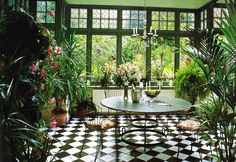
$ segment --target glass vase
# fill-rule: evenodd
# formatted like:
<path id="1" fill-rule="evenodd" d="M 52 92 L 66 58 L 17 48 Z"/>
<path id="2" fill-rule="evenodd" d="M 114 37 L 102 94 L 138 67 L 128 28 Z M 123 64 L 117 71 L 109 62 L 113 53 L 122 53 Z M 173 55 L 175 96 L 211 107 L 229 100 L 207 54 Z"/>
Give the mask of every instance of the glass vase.
<path id="1" fill-rule="evenodd" d="M 128 100 L 128 86 L 124 86 L 124 100 Z"/>

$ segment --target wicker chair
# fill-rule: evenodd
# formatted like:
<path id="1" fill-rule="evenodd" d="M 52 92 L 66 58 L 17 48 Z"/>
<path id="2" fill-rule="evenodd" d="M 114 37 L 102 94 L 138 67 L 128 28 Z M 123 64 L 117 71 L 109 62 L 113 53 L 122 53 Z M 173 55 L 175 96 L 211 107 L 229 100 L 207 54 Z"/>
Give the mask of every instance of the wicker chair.
<path id="1" fill-rule="evenodd" d="M 180 136 L 181 132 L 188 131 L 192 133 L 190 134 L 194 137 L 192 138 L 195 138 L 195 134 L 198 134 L 200 130 L 201 131 L 205 131 L 203 130 L 205 129 L 201 128 L 200 123 L 193 118 L 188 119 L 184 120 L 178 122 L 178 124 L 176 126 L 179 133 L 179 135 L 178 135 L 181 140 L 182 138 Z M 179 156 L 180 148 L 178 145 L 178 152 L 177 157 Z M 202 160 L 202 156 L 200 152 L 199 151 L 199 155 Z M 192 149 L 192 140 L 191 142 L 191 151 Z M 198 135 L 197 138 L 198 140 Z"/>
<path id="2" fill-rule="evenodd" d="M 85 128 L 85 133 L 82 148 L 81 146 L 80 157 L 85 145 L 85 142 L 89 133 L 89 132 L 93 131 L 97 131 L 97 149 L 94 162 L 95 161 L 97 160 L 97 157 L 101 147 L 103 148 L 103 133 L 107 130 L 113 128 L 117 129 L 116 128 L 117 126 L 117 122 L 114 120 L 109 119 L 107 118 L 103 118 L 98 115 L 97 112 L 92 113 L 94 114 L 91 113 L 86 116 L 83 122 L 84 122 Z M 116 136 L 115 139 L 117 142 L 117 135 L 114 136 Z"/>

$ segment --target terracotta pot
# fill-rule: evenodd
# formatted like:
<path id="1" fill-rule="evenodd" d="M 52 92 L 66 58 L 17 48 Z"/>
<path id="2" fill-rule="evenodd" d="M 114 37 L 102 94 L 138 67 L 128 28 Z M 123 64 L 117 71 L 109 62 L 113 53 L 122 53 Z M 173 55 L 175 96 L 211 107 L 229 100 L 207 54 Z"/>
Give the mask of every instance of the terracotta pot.
<path id="1" fill-rule="evenodd" d="M 59 114 L 54 114 L 54 118 L 57 122 L 57 126 L 62 126 L 66 125 L 67 117 L 67 113 L 66 112 L 64 113 L 60 113 L 62 114 L 57 113 Z"/>

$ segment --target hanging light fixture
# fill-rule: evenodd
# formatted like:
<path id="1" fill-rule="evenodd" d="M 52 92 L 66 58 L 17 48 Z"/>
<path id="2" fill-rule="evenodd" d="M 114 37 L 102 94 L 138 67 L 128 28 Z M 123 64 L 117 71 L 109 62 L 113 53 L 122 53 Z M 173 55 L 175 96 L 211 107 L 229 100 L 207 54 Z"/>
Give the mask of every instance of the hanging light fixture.
<path id="1" fill-rule="evenodd" d="M 150 45 L 152 41 L 152 37 L 157 38 L 158 36 L 156 32 L 156 29 L 153 29 L 152 26 L 148 27 L 147 28 L 147 23 L 146 14 L 143 21 L 143 34 L 141 35 L 139 35 L 138 31 L 138 27 L 134 28 L 133 27 L 133 32 L 132 37 L 136 37 L 145 42 L 146 43 L 146 47 L 150 47 Z M 144 2 L 144 11 L 146 11 L 147 13 L 146 8 L 146 0 Z"/>

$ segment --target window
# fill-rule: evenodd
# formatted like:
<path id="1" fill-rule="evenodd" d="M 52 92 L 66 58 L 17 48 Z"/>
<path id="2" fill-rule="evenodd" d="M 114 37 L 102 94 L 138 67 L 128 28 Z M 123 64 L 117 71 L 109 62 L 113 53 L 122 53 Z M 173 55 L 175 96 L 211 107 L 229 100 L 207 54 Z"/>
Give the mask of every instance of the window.
<path id="1" fill-rule="evenodd" d="M 137 39 L 130 36 L 123 36 L 122 39 L 122 63 L 127 62 L 129 62 L 134 63 L 138 65 L 141 72 L 141 77 L 144 78 L 145 78 L 146 74 L 145 69 L 146 71 L 146 61 L 145 57 L 146 53 L 146 45 L 144 41 L 140 41 Z"/>
<path id="2" fill-rule="evenodd" d="M 105 63 L 106 63 L 111 60 L 115 60 L 116 56 L 116 40 L 117 40 L 116 36 L 100 35 L 93 35 L 92 38 L 92 64 L 91 62 L 92 70 L 92 81 L 95 82 L 99 82 L 103 75 L 102 70 L 102 69 Z"/>
<path id="3" fill-rule="evenodd" d="M 202 30 L 207 28 L 207 10 L 206 9 L 202 11 L 201 12 L 201 28 Z"/>
<path id="4" fill-rule="evenodd" d="M 228 14 L 228 10 L 225 8 L 214 8 L 213 11 L 213 27 L 215 28 L 219 28 L 219 23 L 221 26 L 222 22 L 221 24 L 222 20 L 224 20 L 225 19 L 224 12 L 227 14 Z"/>
<path id="5" fill-rule="evenodd" d="M 175 38 L 173 37 L 159 37 L 157 41 L 155 42 L 153 42 L 151 52 L 151 77 L 152 81 L 156 81 L 156 79 L 164 78 L 165 79 L 173 79 L 174 77 L 174 54 L 173 50 L 175 46 Z"/>
<path id="6" fill-rule="evenodd" d="M 117 28 L 117 10 L 109 9 L 93 9 L 92 12 L 93 12 L 92 14 L 93 20 L 92 18 L 93 23 L 92 21 L 92 27 L 95 28 L 113 29 L 115 29 Z"/>
<path id="7" fill-rule="evenodd" d="M 56 5 L 55 1 L 37 1 L 36 18 L 38 22 L 43 23 L 55 23 L 55 7 L 56 9 L 55 5 Z"/>
<path id="8" fill-rule="evenodd" d="M 153 11 L 152 14 L 152 26 L 154 29 L 161 30 L 175 30 L 175 14 L 174 12 L 160 11 Z"/>
<path id="9" fill-rule="evenodd" d="M 87 28 L 87 9 L 83 9 L 71 8 L 71 16 L 70 27 L 73 28 Z"/>
<path id="10" fill-rule="evenodd" d="M 194 29 L 195 27 L 195 17 L 194 13 L 182 12 L 180 12 L 180 31 L 186 31 L 187 28 L 191 28 Z"/>
<path id="11" fill-rule="evenodd" d="M 122 13 L 122 29 L 131 29 L 135 28 L 142 29 L 144 28 L 144 21 L 146 18 L 146 11 L 138 10 L 123 10 Z"/>

